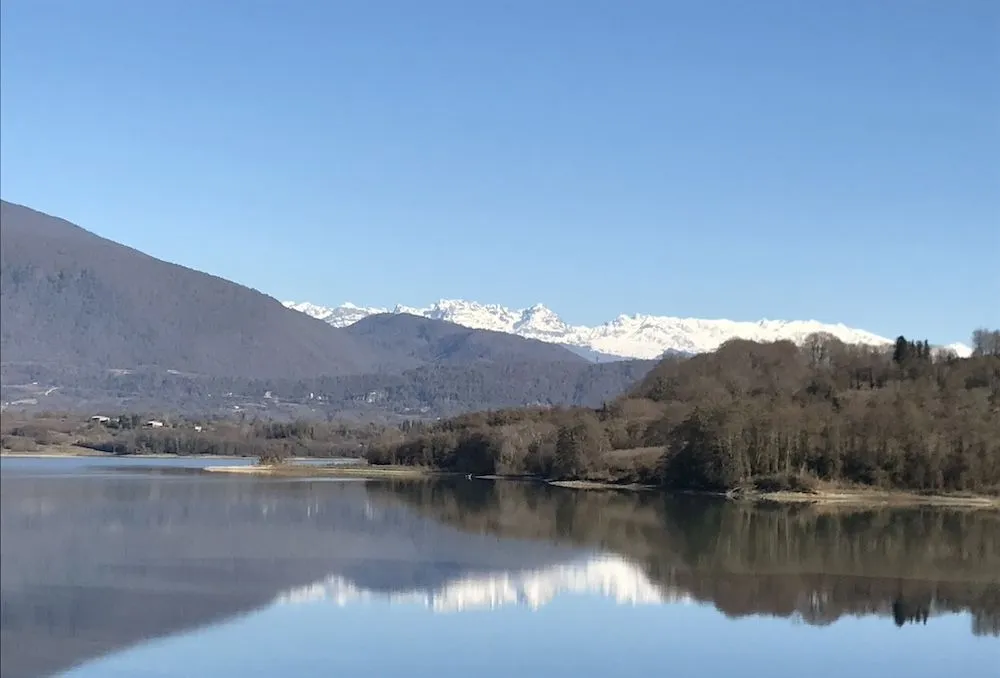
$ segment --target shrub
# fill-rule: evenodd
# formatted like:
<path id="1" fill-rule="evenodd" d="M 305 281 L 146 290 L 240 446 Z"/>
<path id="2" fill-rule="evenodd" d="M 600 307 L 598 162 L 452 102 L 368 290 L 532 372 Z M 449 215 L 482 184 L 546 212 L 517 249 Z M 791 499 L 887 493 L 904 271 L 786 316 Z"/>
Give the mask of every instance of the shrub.
<path id="1" fill-rule="evenodd" d="M 753 488 L 760 492 L 792 492 L 815 493 L 817 485 L 814 479 L 804 474 L 788 473 L 790 474 L 775 474 L 753 478 Z"/>

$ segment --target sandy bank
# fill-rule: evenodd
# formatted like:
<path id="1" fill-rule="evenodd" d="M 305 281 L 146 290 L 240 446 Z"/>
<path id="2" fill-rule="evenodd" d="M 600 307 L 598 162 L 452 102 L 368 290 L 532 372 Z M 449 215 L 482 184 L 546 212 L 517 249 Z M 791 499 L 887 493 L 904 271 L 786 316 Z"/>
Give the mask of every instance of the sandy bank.
<path id="1" fill-rule="evenodd" d="M 615 490 L 638 491 L 651 491 L 657 489 L 653 486 L 638 484 L 618 484 L 598 481 L 576 480 L 567 480 L 563 481 L 544 481 L 549 485 L 571 489 L 590 490 Z"/>

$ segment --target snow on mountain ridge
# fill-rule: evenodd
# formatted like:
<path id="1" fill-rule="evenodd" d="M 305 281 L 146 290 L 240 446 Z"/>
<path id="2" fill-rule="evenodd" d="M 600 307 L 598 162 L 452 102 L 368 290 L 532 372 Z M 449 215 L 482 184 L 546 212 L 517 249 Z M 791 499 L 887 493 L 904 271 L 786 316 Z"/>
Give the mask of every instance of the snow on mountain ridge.
<path id="1" fill-rule="evenodd" d="M 283 302 L 286 307 L 306 314 L 314 318 L 322 320 L 335 327 L 342 328 L 353 324 L 371 315 L 387 313 L 388 309 L 358 307 L 354 304 L 347 302 L 338 307 L 325 307 L 306 302 Z"/>
<path id="2" fill-rule="evenodd" d="M 510 309 L 501 305 L 442 299 L 427 307 L 421 308 L 398 305 L 391 312 L 408 314 L 450 322 L 470 328 L 503 332 L 531 339 L 577 347 L 605 355 L 623 358 L 656 359 L 668 351 L 700 353 L 714 350 L 725 341 L 736 338 L 764 341 L 790 340 L 801 344 L 811 333 L 826 332 L 849 344 L 889 345 L 892 340 L 866 331 L 849 327 L 841 323 L 831 324 L 813 320 L 789 321 L 764 319 L 756 322 L 717 319 L 713 320 L 637 314 L 621 314 L 611 321 L 595 327 L 569 325 L 542 303 L 523 309 Z M 285 302 L 286 306 L 323 320 L 336 327 L 346 327 L 370 315 L 390 312 L 383 308 L 366 308 L 348 304 L 332 308 L 307 303 Z M 972 351 L 962 344 L 952 344 L 948 348 L 963 358 Z"/>

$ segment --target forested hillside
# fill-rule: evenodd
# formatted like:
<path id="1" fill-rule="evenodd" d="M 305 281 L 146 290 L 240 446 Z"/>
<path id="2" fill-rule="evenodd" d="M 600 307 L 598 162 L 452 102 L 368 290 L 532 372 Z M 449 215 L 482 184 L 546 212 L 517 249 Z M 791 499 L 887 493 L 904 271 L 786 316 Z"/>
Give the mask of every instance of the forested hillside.
<path id="1" fill-rule="evenodd" d="M 517 362 L 586 364 L 587 359 L 563 347 L 531 339 L 525 339 L 507 333 L 468 328 L 447 321 L 430 319 L 406 314 L 380 314 L 370 316 L 344 329 L 350 335 L 387 353 L 408 357 L 423 363 L 459 365 L 487 362 Z"/>
<path id="2" fill-rule="evenodd" d="M 739 340 L 728 342 L 715 352 L 686 359 L 666 358 L 627 395 L 599 409 L 522 409 L 473 414 L 428 426 L 405 439 L 374 446 L 368 454 L 374 463 L 420 464 L 475 473 L 533 474 L 551 478 L 650 483 L 676 489 L 729 490 L 740 487 L 809 489 L 816 480 L 922 491 L 963 491 L 996 492 L 1000 489 L 1000 332 L 981 330 L 974 335 L 975 353 L 970 359 L 934 353 L 926 342 L 899 338 L 891 350 L 846 345 L 829 336 L 813 335 L 802 348 L 788 342 L 765 344 Z"/>
<path id="3" fill-rule="evenodd" d="M 400 373 L 330 376 L 296 379 L 243 379 L 219 377 L 199 377 L 146 370 L 133 371 L 128 373 L 61 371 L 56 376 L 48 369 L 4 370 L 4 400 L 12 400 L 15 393 L 35 393 L 39 403 L 31 411 L 92 411 L 96 408 L 113 413 L 139 410 L 219 416 L 251 415 L 263 417 L 324 419 L 331 417 L 377 416 L 391 418 L 451 416 L 481 409 L 508 408 L 529 405 L 594 407 L 621 394 L 644 376 L 655 363 L 651 361 L 625 361 L 597 364 L 574 362 L 484 361 L 467 365 L 427 365 Z M 44 395 L 52 382 L 63 385 L 48 398 Z M 55 399 L 60 405 L 45 405 Z"/>
<path id="4" fill-rule="evenodd" d="M 215 376 L 288 377 L 369 372 L 389 367 L 415 367 L 414 361 L 399 361 L 340 330 L 288 309 L 262 293 L 214 276 L 165 262 L 96 235 L 66 221 L 5 201 L 0 202 L 0 318 L 0 352 L 7 376 L 26 366 L 43 365 L 54 371 L 70 371 L 82 368 L 133 369 L 142 366 Z"/>

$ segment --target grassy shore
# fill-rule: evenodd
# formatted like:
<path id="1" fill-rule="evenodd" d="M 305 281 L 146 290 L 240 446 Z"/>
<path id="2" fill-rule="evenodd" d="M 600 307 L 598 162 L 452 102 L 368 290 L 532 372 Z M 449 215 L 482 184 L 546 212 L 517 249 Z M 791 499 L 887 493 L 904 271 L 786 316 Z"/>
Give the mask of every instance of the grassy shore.
<path id="1" fill-rule="evenodd" d="M 0 456 L 6 457 L 29 458 L 56 458 L 79 457 L 106 457 L 111 455 L 103 452 L 74 445 L 52 445 L 48 446 L 40 446 L 33 450 L 29 451 L 14 451 L 6 449 L 0 450 Z"/>
<path id="2" fill-rule="evenodd" d="M 0 449 L 0 457 L 23 458 L 60 458 L 83 457 L 114 458 L 122 460 L 137 459 L 191 459 L 224 460 L 253 459 L 250 457 L 244 457 L 228 455 L 201 454 L 189 455 L 183 455 L 160 453 L 115 454 L 76 445 L 51 445 L 47 446 L 39 446 L 35 449 L 30 451 L 15 451 L 7 449 Z M 310 461 L 315 458 L 307 457 L 291 457 L 288 462 Z"/>
<path id="3" fill-rule="evenodd" d="M 214 455 L 180 455 L 156 453 L 142 454 L 118 455 L 98 450 L 72 445 L 63 446 L 45 446 L 28 452 L 13 451 L 6 449 L 0 450 L 0 457 L 21 458 L 74 458 L 78 457 L 113 458 L 122 460 L 135 459 L 170 459 L 181 458 L 204 459 L 240 459 L 242 457 Z"/>
<path id="4" fill-rule="evenodd" d="M 455 475 L 437 472 L 419 467 L 403 466 L 371 466 L 363 464 L 353 465 L 332 465 L 328 466 L 310 465 L 280 464 L 282 465 L 218 466 L 205 467 L 205 471 L 214 472 L 259 475 L 299 478 L 320 477 L 337 477 L 367 479 L 406 478 L 425 478 L 435 476 Z"/>

